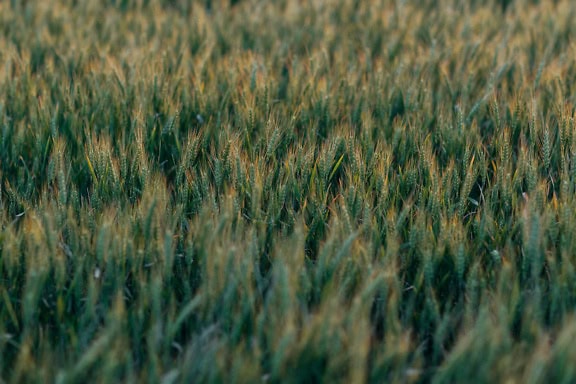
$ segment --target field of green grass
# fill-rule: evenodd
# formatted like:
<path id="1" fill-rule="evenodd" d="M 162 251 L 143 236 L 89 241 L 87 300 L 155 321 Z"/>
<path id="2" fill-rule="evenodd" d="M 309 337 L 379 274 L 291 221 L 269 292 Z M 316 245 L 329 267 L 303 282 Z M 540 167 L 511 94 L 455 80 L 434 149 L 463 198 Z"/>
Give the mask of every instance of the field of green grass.
<path id="1" fill-rule="evenodd" d="M 576 54 L 576 3 L 570 0 L 380 0 L 42 0 L 0 0 L 0 383 L 571 383 L 576 382 Z"/>

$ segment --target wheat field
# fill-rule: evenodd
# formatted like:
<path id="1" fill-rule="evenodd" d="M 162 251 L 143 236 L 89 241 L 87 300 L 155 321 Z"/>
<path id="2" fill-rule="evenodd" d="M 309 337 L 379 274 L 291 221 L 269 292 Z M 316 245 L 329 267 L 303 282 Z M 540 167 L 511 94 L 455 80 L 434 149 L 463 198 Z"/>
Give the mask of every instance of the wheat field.
<path id="1" fill-rule="evenodd" d="M 576 214 L 576 3 L 566 0 L 380 0 L 202 0 L 13 0 L 0 2 L 0 383 L 576 383 Z"/>

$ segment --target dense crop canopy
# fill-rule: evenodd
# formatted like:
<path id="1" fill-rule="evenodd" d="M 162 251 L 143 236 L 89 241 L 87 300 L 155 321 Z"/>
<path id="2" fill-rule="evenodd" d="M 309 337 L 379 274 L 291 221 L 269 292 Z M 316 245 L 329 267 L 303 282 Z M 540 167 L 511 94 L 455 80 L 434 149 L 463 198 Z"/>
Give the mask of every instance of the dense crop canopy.
<path id="1" fill-rule="evenodd" d="M 576 3 L 568 0 L 469 1 L 241 0 L 50 0 L 0 2 L 0 382 L 119 382 L 308 383 L 502 382 L 541 383 L 576 382 L 576 323 L 576 142 L 574 108 L 576 101 Z"/>

